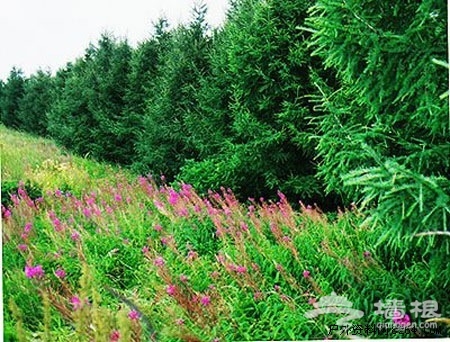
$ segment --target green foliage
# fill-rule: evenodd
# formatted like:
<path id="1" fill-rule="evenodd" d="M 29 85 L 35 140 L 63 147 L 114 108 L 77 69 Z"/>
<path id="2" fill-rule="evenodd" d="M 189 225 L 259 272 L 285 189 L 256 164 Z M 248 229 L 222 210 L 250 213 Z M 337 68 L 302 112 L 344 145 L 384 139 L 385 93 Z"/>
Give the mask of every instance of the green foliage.
<path id="1" fill-rule="evenodd" d="M 28 180 L 25 183 L 21 184 L 21 182 L 12 180 L 2 180 L 1 185 L 1 204 L 5 207 L 10 207 L 13 203 L 12 198 L 11 200 L 11 195 L 18 196 L 18 190 L 21 189 L 25 191 L 30 199 L 34 200 L 43 196 L 42 189 L 36 184 Z"/>
<path id="2" fill-rule="evenodd" d="M 53 79 L 50 73 L 39 70 L 36 74 L 32 75 L 27 81 L 24 86 L 24 94 L 19 103 L 19 110 L 17 114 L 20 123 L 20 128 L 30 133 L 42 136 L 47 134 L 47 114 L 53 103 L 54 84 Z"/>
<path id="3" fill-rule="evenodd" d="M 447 7 L 443 1 L 426 0 L 420 1 L 377 2 L 367 1 L 345 1 L 341 3 L 326 0 L 317 2 L 310 12 L 309 24 L 314 32 L 310 42 L 315 54 L 323 58 L 325 66 L 337 74 L 336 84 L 331 85 L 317 76 L 315 80 L 318 90 L 318 106 L 323 114 L 317 121 L 319 129 L 318 140 L 319 174 L 326 183 L 328 191 L 338 191 L 349 199 L 360 199 L 370 208 L 372 225 L 381 233 L 379 244 L 392 249 L 389 254 L 407 259 L 421 239 L 412 237 L 419 232 L 448 230 L 449 209 L 450 139 L 450 128 L 448 99 L 439 96 L 448 86 L 448 74 L 432 60 L 446 60 L 448 45 L 446 34 Z M 448 243 L 428 240 L 429 248 L 439 250 L 443 260 L 448 254 Z M 446 251 L 439 249 L 437 245 L 447 245 Z"/>
<path id="4" fill-rule="evenodd" d="M 16 129 L 21 127 L 21 122 L 20 118 L 18 114 L 20 101 L 24 94 L 24 89 L 26 80 L 21 69 L 16 69 L 15 67 L 11 70 L 5 85 L 2 88 L 0 100 L 0 119 L 2 123 L 6 126 L 11 127 Z"/>
<path id="5" fill-rule="evenodd" d="M 189 129 L 203 158 L 196 164 L 194 160 L 184 166 L 179 178 L 199 186 L 199 190 L 216 189 L 219 184 L 231 187 L 242 196 L 274 194 L 278 188 L 290 195 L 317 201 L 324 204 L 322 187 L 314 178 L 316 171 L 314 159 L 315 147 L 311 139 L 314 134 L 314 128 L 307 119 L 312 113 L 312 107 L 305 95 L 314 90 L 310 78 L 311 70 L 320 66 L 319 59 L 310 57 L 306 43 L 309 33 L 299 30 L 298 26 L 303 25 L 311 2 L 299 1 L 248 1 L 236 2 L 222 31 L 216 35 L 211 56 L 212 72 L 203 79 L 198 112 L 191 117 Z M 210 166 L 218 162 L 216 169 Z M 202 131 L 209 134 L 201 136 Z"/>
<path id="6" fill-rule="evenodd" d="M 181 26 L 171 32 L 170 39 L 164 41 L 164 57 L 158 71 L 158 78 L 148 101 L 144 119 L 143 128 L 136 146 L 138 157 L 138 163 L 137 167 L 146 173 L 150 171 L 156 174 L 164 174 L 168 179 L 172 179 L 187 158 L 195 158 L 195 142 L 191 141 L 189 135 L 186 131 L 185 118 L 189 116 L 189 113 L 196 110 L 197 103 L 196 94 L 199 88 L 200 77 L 209 71 L 207 55 L 209 48 L 209 39 L 206 35 L 207 27 L 205 20 L 206 6 L 194 8 L 194 18 L 187 27 Z"/>

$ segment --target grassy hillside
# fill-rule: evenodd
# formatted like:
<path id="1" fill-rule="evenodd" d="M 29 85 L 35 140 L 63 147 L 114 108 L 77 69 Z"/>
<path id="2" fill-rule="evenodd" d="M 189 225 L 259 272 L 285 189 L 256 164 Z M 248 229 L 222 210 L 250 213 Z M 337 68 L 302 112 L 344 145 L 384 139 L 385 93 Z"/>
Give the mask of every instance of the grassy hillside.
<path id="1" fill-rule="evenodd" d="M 277 202 L 267 202 L 262 199 L 239 203 L 229 188 L 202 199 L 188 183 L 171 187 L 152 177 L 134 177 L 125 171 L 64 153 L 48 140 L 33 138 L 1 127 L 2 195 L 10 193 L 2 208 L 3 242 L 3 298 L 5 305 L 5 341 L 69 341 L 201 341 L 346 339 L 350 336 L 397 338 L 446 336 L 444 325 L 439 323 L 436 332 L 422 327 L 389 334 L 373 330 L 375 323 L 392 323 L 395 309 L 391 305 L 393 300 L 403 301 L 406 315 L 400 322 L 405 326 L 407 320 L 419 324 L 431 317 L 413 310 L 412 302 L 437 301 L 437 314 L 449 317 L 448 269 L 437 259 L 394 265 L 388 254 L 379 255 L 374 245 L 378 233 L 364 225 L 364 215 L 354 208 L 328 216 L 316 208 L 302 206 L 301 211 L 294 211 L 281 192 Z M 352 302 L 352 308 L 363 312 L 363 317 L 350 322 L 364 326 L 362 330 L 330 330 L 344 314 L 327 314 L 307 318 L 304 313 L 320 308 L 320 299 L 334 292 Z M 379 301 L 385 304 L 386 313 L 380 314 L 375 305 Z M 402 311 L 401 303 L 397 301 L 397 311 Z"/>

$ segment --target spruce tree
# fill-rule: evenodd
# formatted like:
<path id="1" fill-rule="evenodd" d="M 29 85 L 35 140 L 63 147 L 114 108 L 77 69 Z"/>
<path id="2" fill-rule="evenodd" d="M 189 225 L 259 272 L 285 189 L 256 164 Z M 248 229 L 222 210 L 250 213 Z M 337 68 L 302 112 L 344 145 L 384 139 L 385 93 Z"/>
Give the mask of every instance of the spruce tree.
<path id="1" fill-rule="evenodd" d="M 30 76 L 24 87 L 24 94 L 20 101 L 19 106 L 18 116 L 21 123 L 21 128 L 30 133 L 37 135 L 45 136 L 47 133 L 47 113 L 49 110 L 53 100 L 54 83 L 50 72 L 38 70 L 36 74 Z"/>
<path id="2" fill-rule="evenodd" d="M 386 227 L 378 242 L 391 249 L 402 246 L 401 250 L 412 250 L 409 241 L 419 241 L 415 234 L 425 231 L 448 231 L 450 219 L 450 127 L 448 107 L 448 99 L 439 97 L 448 87 L 448 71 L 432 60 L 447 60 L 448 40 L 446 32 L 447 6 L 445 1 L 437 0 L 375 2 L 371 1 L 347 1 L 320 0 L 312 9 L 309 30 L 314 32 L 311 42 L 314 54 L 324 58 L 324 66 L 337 74 L 337 84 L 332 86 L 318 77 L 315 81 L 318 87 L 318 98 L 323 114 L 318 122 L 320 128 L 318 151 L 321 158 L 320 173 L 327 185 L 328 190 L 339 191 L 350 200 L 361 199 L 365 205 L 372 209 L 371 221 L 376 228 Z M 429 251 L 441 243 L 449 245 L 449 241 L 435 239 L 434 243 L 428 243 Z"/>
<path id="3" fill-rule="evenodd" d="M 205 16 L 207 7 L 203 6 L 194 9 L 194 18 L 188 26 L 181 26 L 171 31 L 169 40 L 165 40 L 162 64 L 158 67 L 158 75 L 152 96 L 148 98 L 142 131 L 137 144 L 137 149 L 139 160 L 138 168 L 143 172 L 162 173 L 169 179 L 173 179 L 187 158 L 195 158 L 196 152 L 186 128 L 185 121 L 190 112 L 194 111 L 197 106 L 197 93 L 201 76 L 208 72 L 207 54 L 209 47 L 209 39 L 206 35 L 207 27 Z"/>
<path id="4" fill-rule="evenodd" d="M 2 123 L 6 126 L 17 129 L 21 129 L 21 122 L 18 114 L 19 110 L 19 105 L 20 101 L 24 94 L 25 90 L 24 90 L 26 79 L 23 74 L 22 70 L 15 67 L 13 67 L 10 73 L 5 85 L 3 87 L 1 100 L 0 107 L 0 118 Z"/>

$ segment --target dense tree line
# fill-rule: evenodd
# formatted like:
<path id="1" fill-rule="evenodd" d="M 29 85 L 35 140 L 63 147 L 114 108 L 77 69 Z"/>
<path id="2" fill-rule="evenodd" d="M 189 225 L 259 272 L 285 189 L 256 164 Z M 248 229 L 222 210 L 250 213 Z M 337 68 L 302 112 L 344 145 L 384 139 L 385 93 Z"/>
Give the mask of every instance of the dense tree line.
<path id="1" fill-rule="evenodd" d="M 144 174 L 164 174 L 168 180 L 183 180 L 204 191 L 222 186 L 230 187 L 242 198 L 253 196 L 273 196 L 279 188 L 291 198 L 334 208 L 338 204 L 359 200 L 368 205 L 377 204 L 371 217 L 392 227 L 393 231 L 414 233 L 424 229 L 446 229 L 450 221 L 450 127 L 447 96 L 441 96 L 448 87 L 446 18 L 447 8 L 445 0 L 398 1 L 270 0 L 233 0 L 223 27 L 211 31 L 205 19 L 206 7 L 196 7 L 190 23 L 172 29 L 163 18 L 155 24 L 153 35 L 135 48 L 107 33 L 87 49 L 83 57 L 69 63 L 53 75 L 41 70 L 27 79 L 19 69 L 13 68 L 8 79 L 0 83 L 0 120 L 9 127 L 52 138 L 77 153 L 124 165 Z"/>

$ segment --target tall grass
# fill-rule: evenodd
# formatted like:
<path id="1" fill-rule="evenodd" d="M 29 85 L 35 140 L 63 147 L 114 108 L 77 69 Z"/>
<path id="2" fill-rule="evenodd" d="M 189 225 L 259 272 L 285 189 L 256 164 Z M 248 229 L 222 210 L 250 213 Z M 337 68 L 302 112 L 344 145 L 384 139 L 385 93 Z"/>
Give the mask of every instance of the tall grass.
<path id="1" fill-rule="evenodd" d="M 281 192 L 277 202 L 251 199 L 245 203 L 238 202 L 229 188 L 201 198 L 188 183 L 171 187 L 150 177 L 131 178 L 120 169 L 111 174 L 107 166 L 101 165 L 99 173 L 71 163 L 72 189 L 51 188 L 51 184 L 68 184 L 59 172 L 39 167 L 45 160 L 40 152 L 48 154 L 43 142 L 35 153 L 36 163 L 29 167 L 22 166 L 22 180 L 29 178 L 45 188 L 41 198 L 30 198 L 23 185 L 12 198 L 12 206 L 2 209 L 5 321 L 6 336 L 11 340 L 80 341 L 170 341 L 295 340 L 322 339 L 330 336 L 330 328 L 340 316 L 325 314 L 314 319 L 306 318 L 304 313 L 317 307 L 320 298 L 334 292 L 348 298 L 355 308 L 366 314 L 355 323 L 363 325 L 386 321 L 385 317 L 375 314 L 377 300 L 399 299 L 406 303 L 435 299 L 440 303 L 439 312 L 445 315 L 449 298 L 448 291 L 440 287 L 439 279 L 444 273 L 431 265 L 422 262 L 403 269 L 387 269 L 372 244 L 374 231 L 363 224 L 365 217 L 354 206 L 331 217 L 322 213 L 319 208 L 301 206 L 301 211 L 295 211 Z M 56 149 L 51 158 L 57 166 L 66 162 Z M 342 339 L 348 337 L 334 330 L 330 337 Z M 418 331 L 405 336 L 426 336 L 426 332 Z M 375 332 L 368 331 L 364 336 L 379 337 Z M 12 170 L 9 157 L 5 170 Z M 18 134 L 8 139 L 21 139 Z M 412 318 L 417 323 L 424 319 Z"/>

